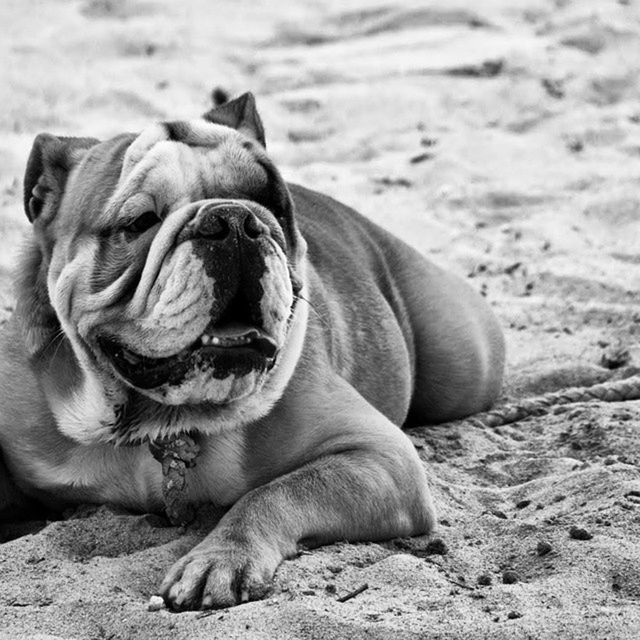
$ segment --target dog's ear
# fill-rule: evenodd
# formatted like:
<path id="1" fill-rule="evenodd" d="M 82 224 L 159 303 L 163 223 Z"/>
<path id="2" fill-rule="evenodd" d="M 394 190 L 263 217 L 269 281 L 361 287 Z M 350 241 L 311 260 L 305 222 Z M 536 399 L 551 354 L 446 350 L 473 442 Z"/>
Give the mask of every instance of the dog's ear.
<path id="1" fill-rule="evenodd" d="M 236 98 L 213 108 L 203 115 L 204 119 L 216 124 L 221 124 L 232 128 L 258 141 L 262 146 L 266 148 L 265 136 L 262 122 L 256 108 L 255 98 L 252 93 L 248 92 Z"/>
<path id="2" fill-rule="evenodd" d="M 35 139 L 27 164 L 24 180 L 24 208 L 30 222 L 41 222 L 45 224 L 53 218 L 59 206 L 70 172 L 89 149 L 100 141 L 92 138 L 74 138 L 58 137 L 48 134 L 40 134 Z M 39 239 L 33 236 L 23 250 L 20 268 L 17 272 L 16 307 L 16 317 L 22 331 L 27 352 L 34 357 L 54 343 L 60 331 L 60 326 L 48 296 L 47 283 L 48 262 L 50 257 L 45 237 L 40 234 Z"/>
<path id="3" fill-rule="evenodd" d="M 48 261 L 44 257 L 41 245 L 36 241 L 35 237 L 31 237 L 25 244 L 22 250 L 19 266 L 16 272 L 16 301 L 15 318 L 22 333 L 26 350 L 30 357 L 34 357 L 39 355 L 61 335 L 60 325 L 50 301 L 47 286 Z"/>
<path id="4" fill-rule="evenodd" d="M 33 223 L 38 218 L 50 219 L 59 206 L 68 176 L 71 170 L 81 159 L 87 150 L 99 142 L 96 138 L 85 138 L 59 137 L 46 133 L 41 133 L 35 139 L 27 164 L 24 180 L 24 208 L 29 221 Z"/>

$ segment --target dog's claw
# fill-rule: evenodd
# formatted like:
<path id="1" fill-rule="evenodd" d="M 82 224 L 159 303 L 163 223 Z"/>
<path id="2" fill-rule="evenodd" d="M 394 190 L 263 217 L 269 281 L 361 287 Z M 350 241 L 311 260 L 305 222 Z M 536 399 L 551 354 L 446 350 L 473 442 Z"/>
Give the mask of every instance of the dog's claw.
<path id="1" fill-rule="evenodd" d="M 167 607 L 175 611 L 182 611 L 188 609 L 204 609 L 221 608 L 263 598 L 269 591 L 274 573 L 281 560 L 277 553 L 264 551 L 244 544 L 217 543 L 210 536 L 171 568 L 162 584 L 160 591 Z"/>

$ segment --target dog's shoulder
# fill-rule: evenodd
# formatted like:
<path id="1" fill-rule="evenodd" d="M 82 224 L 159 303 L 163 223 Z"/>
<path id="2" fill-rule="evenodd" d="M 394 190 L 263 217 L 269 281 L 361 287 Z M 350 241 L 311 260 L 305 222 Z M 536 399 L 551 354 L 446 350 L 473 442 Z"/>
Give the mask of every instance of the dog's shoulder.
<path id="1" fill-rule="evenodd" d="M 296 184 L 288 184 L 289 188 L 296 206 L 297 221 L 308 246 L 308 254 L 311 264 L 321 271 L 334 276 L 339 280 L 344 276 L 351 280 L 351 285 L 358 281 L 373 282 L 378 286 L 384 286 L 393 280 L 393 270 L 401 264 L 424 263 L 425 259 L 420 253 L 393 234 L 352 208 L 327 195 Z"/>
<path id="2" fill-rule="evenodd" d="M 296 207 L 297 220 L 303 235 L 308 242 L 333 246 L 339 245 L 352 251 L 360 251 L 366 248 L 370 248 L 378 244 L 395 244 L 397 238 L 352 208 L 326 194 L 295 184 L 289 183 L 289 188 Z"/>

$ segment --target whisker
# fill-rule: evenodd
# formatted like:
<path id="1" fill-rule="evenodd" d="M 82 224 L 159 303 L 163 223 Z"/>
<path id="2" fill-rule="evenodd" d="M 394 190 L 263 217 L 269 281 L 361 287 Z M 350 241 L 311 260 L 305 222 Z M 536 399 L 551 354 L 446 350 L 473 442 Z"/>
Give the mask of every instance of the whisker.
<path id="1" fill-rule="evenodd" d="M 55 358 L 61 346 L 63 345 L 65 336 L 64 331 L 60 330 L 57 337 L 59 338 L 53 356 L 53 358 Z"/>
<path id="2" fill-rule="evenodd" d="M 53 355 L 54 358 L 57 354 L 57 352 L 62 343 L 65 336 L 64 332 L 62 328 L 58 328 L 56 332 L 46 345 L 42 349 L 43 352 L 51 348 L 55 345 L 56 349 Z M 57 346 L 55 344 L 57 340 Z"/>
<path id="3" fill-rule="evenodd" d="M 318 319 L 323 325 L 323 326 L 329 330 L 330 326 L 326 320 L 313 303 L 308 299 L 304 296 L 300 294 L 296 294 L 294 299 L 307 303 Z"/>

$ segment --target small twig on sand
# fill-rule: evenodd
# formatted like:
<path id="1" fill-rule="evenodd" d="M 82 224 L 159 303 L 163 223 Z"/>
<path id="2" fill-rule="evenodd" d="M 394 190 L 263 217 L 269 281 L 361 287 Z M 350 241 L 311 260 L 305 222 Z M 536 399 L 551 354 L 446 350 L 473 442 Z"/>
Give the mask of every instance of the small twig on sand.
<path id="1" fill-rule="evenodd" d="M 29 607 L 33 606 L 38 607 L 45 607 L 49 606 L 53 604 L 53 600 L 49 599 L 45 599 L 38 602 L 27 602 L 12 600 L 8 602 L 8 606 L 15 607 Z"/>
<path id="2" fill-rule="evenodd" d="M 215 615 L 220 614 L 222 618 L 222 614 L 226 613 L 229 607 L 223 607 L 201 611 L 195 616 L 197 620 L 198 619 L 206 618 Z"/>
<path id="3" fill-rule="evenodd" d="M 435 561 L 429 558 L 422 559 L 427 563 L 431 564 L 435 566 L 444 574 L 444 578 L 449 582 L 454 585 L 468 590 L 475 591 L 475 587 L 463 583 L 450 578 L 447 574 L 446 569 L 442 565 Z"/>
<path id="4" fill-rule="evenodd" d="M 348 593 L 341 597 L 337 598 L 337 601 L 343 603 L 355 597 L 363 592 L 369 588 L 368 583 L 365 583 L 353 591 Z"/>
<path id="5" fill-rule="evenodd" d="M 445 579 L 452 584 L 459 587 L 469 590 L 474 591 L 475 587 L 457 581 L 446 576 L 445 575 Z"/>

